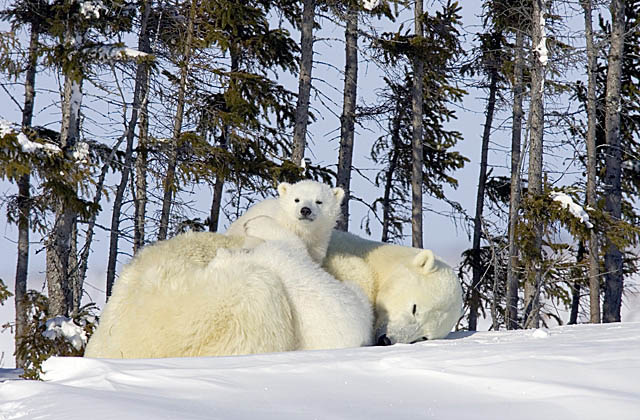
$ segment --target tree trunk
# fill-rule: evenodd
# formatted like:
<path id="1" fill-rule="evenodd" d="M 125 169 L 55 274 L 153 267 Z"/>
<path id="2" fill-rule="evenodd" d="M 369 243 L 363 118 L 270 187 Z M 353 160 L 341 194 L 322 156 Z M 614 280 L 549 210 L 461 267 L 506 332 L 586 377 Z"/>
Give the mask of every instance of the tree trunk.
<path id="1" fill-rule="evenodd" d="M 172 142 L 169 146 L 167 170 L 163 184 L 164 193 L 163 196 L 158 240 L 166 240 L 168 232 L 170 211 L 174 192 L 176 190 L 175 181 L 175 175 L 176 171 L 178 150 L 184 115 L 187 79 L 191 54 L 194 28 L 194 21 L 196 14 L 196 0 L 191 0 L 190 13 L 187 23 L 187 30 L 182 60 L 180 64 L 180 79 L 177 98 L 177 107 L 174 121 L 173 136 Z"/>
<path id="2" fill-rule="evenodd" d="M 84 279 L 79 276 L 79 265 L 80 267 L 78 256 L 78 219 L 76 215 L 73 222 L 71 237 L 69 263 L 69 278 L 71 294 L 71 299 L 70 314 L 74 315 L 78 313 L 82 300 Z"/>
<path id="3" fill-rule="evenodd" d="M 392 145 L 391 156 L 388 168 L 385 175 L 385 183 L 383 199 L 383 220 L 381 240 L 383 242 L 389 242 L 389 233 L 391 209 L 391 191 L 395 172 L 398 165 L 399 155 L 400 133 L 400 128 L 401 112 L 404 111 L 400 109 L 399 100 L 396 103 L 395 115 L 394 116 L 391 136 L 392 140 Z"/>
<path id="4" fill-rule="evenodd" d="M 110 241 L 106 283 L 106 295 L 107 299 L 110 297 L 115 279 L 115 275 L 118 251 L 118 241 L 120 233 L 119 228 L 121 208 L 124 196 L 129 179 L 129 174 L 131 169 L 135 129 L 138 121 L 139 110 L 147 92 L 148 78 L 148 64 L 144 63 L 139 63 L 137 67 L 131 117 L 127 127 L 125 155 L 121 175 L 121 179 L 115 194 L 110 232 Z M 150 11 L 149 5 L 145 1 L 144 10 L 139 39 L 139 50 L 146 53 L 150 52 L 150 46 L 148 37 L 147 24 Z"/>
<path id="5" fill-rule="evenodd" d="M 346 42 L 346 50 L 343 110 L 341 117 L 341 134 L 337 175 L 337 185 L 343 189 L 345 193 L 341 208 L 341 216 L 337 224 L 337 229 L 347 231 L 349 222 L 349 206 L 351 173 L 354 139 L 354 131 L 357 95 L 358 53 L 357 49 L 358 29 L 358 11 L 352 4 L 347 13 L 345 34 Z"/>
<path id="6" fill-rule="evenodd" d="M 135 165 L 135 197 L 134 220 L 134 232 L 133 251 L 135 255 L 145 244 L 146 204 L 147 206 L 147 188 L 148 142 L 148 129 L 149 125 L 148 110 L 148 96 L 149 90 L 148 84 L 140 110 L 139 129 L 139 137 Z M 150 76 L 150 69 L 147 69 L 147 84 Z"/>
<path id="7" fill-rule="evenodd" d="M 524 37 L 522 31 L 516 31 L 516 55 L 514 69 L 512 130 L 511 161 L 511 177 L 510 194 L 508 240 L 509 254 L 507 270 L 506 303 L 506 312 L 505 316 L 506 326 L 510 330 L 518 328 L 518 275 L 517 271 L 519 248 L 516 238 L 516 229 L 519 217 L 521 190 L 520 162 L 521 158 L 521 143 L 523 112 L 523 67 Z"/>
<path id="8" fill-rule="evenodd" d="M 29 233 L 30 195 L 30 174 L 25 174 L 18 179 L 18 197 L 17 201 L 18 213 L 18 252 L 16 270 L 14 296 L 16 316 L 15 345 L 16 353 L 27 333 L 28 309 L 24 301 L 27 288 L 29 257 Z M 35 79 L 37 67 L 39 31 L 38 23 L 33 23 L 31 27 L 29 53 L 25 81 L 25 96 L 22 120 L 22 131 L 28 130 L 32 125 L 35 96 Z M 16 368 L 23 368 L 26 362 L 26 358 L 16 356 Z"/>
<path id="9" fill-rule="evenodd" d="M 587 94 L 587 113 L 588 123 L 586 141 L 587 145 L 587 207 L 596 208 L 596 175 L 597 171 L 596 148 L 596 79 L 595 74 L 597 62 L 597 52 L 594 45 L 592 23 L 592 0 L 581 0 L 584 11 L 586 44 L 587 48 L 587 75 L 588 79 Z M 601 323 L 600 304 L 600 295 L 598 235 L 592 228 L 589 239 L 589 270 L 590 308 L 590 323 Z"/>
<path id="10" fill-rule="evenodd" d="M 145 240 L 146 204 L 147 204 L 147 162 L 148 154 L 147 150 L 148 138 L 148 108 L 149 92 L 150 66 L 146 63 L 142 63 L 145 72 L 143 78 L 143 82 L 141 86 L 141 95 L 142 101 L 140 105 L 138 126 L 139 130 L 137 149 L 135 164 L 134 227 L 133 253 L 137 253 L 144 246 Z M 142 52 L 152 53 L 147 27 L 148 15 L 152 7 L 153 1 L 147 1 L 144 6 L 144 31 L 141 26 L 141 36 L 139 40 L 139 47 Z"/>
<path id="11" fill-rule="evenodd" d="M 625 2 L 621 0 L 612 0 L 610 8 L 612 19 L 611 42 L 608 61 L 605 126 L 607 152 L 605 160 L 606 166 L 604 189 L 605 199 L 605 209 L 612 219 L 621 220 L 621 161 L 622 157 L 620 133 L 621 80 L 625 22 Z M 603 322 L 619 322 L 623 287 L 623 267 L 622 254 L 614 242 L 608 239 L 606 243 L 605 266 L 605 290 L 603 308 Z"/>
<path id="12" fill-rule="evenodd" d="M 573 282 L 572 295 L 572 300 L 571 307 L 570 316 L 568 324 L 573 325 L 577 324 L 579 311 L 580 301 L 581 285 L 579 280 L 583 274 L 582 269 L 580 266 L 584 259 L 585 252 L 586 252 L 583 241 L 580 241 L 576 258 L 576 267 L 571 271 L 573 279 L 577 279 Z"/>
<path id="13" fill-rule="evenodd" d="M 214 187 L 212 202 L 209 221 L 209 232 L 217 232 L 219 227 L 220 209 L 222 204 L 223 194 L 223 189 L 225 180 L 223 167 L 220 170 L 216 177 L 216 181 Z M 234 48 L 230 48 L 230 52 L 231 64 L 230 69 L 231 71 L 230 84 L 234 83 L 235 73 L 239 71 L 240 61 L 240 53 Z M 228 150 L 231 144 L 231 126 L 225 123 L 222 129 L 222 135 L 220 140 L 219 147 L 225 150 Z"/>
<path id="14" fill-rule="evenodd" d="M 483 269 L 481 263 L 481 251 L 480 247 L 482 234 L 482 226 L 485 189 L 487 177 L 488 153 L 490 136 L 495 107 L 498 76 L 497 68 L 491 68 L 490 76 L 489 97 L 487 105 L 487 110 L 482 139 L 479 181 L 477 190 L 476 209 L 474 221 L 473 251 L 473 273 L 471 289 L 471 296 L 469 317 L 468 318 L 470 331 L 475 331 L 477 328 L 478 309 L 480 305 L 480 294 L 479 287 L 483 274 Z"/>
<path id="15" fill-rule="evenodd" d="M 543 9 L 542 0 L 534 0 L 532 18 L 532 46 L 531 81 L 530 128 L 530 147 L 528 177 L 528 196 L 531 201 L 537 198 L 542 194 L 542 173 L 544 114 L 543 98 L 544 90 L 544 71 L 546 62 L 541 54 L 541 49 L 546 48 L 545 43 Z M 542 222 L 531 215 L 533 237 L 532 251 L 527 257 L 527 280 L 525 284 L 525 306 L 526 310 L 525 327 L 538 328 L 540 320 L 540 296 L 542 276 L 542 256 L 541 252 L 543 227 Z"/>
<path id="16" fill-rule="evenodd" d="M 57 197 L 54 205 L 55 215 L 54 225 L 46 241 L 46 280 L 48 288 L 49 308 L 49 316 L 68 315 L 72 305 L 72 293 L 69 278 L 69 264 L 71 236 L 75 219 L 75 213 L 67 203 L 71 197 Z M 60 136 L 62 149 L 66 154 L 75 148 L 79 134 L 80 110 L 82 97 L 81 88 L 81 81 L 75 81 L 66 73 L 63 94 L 61 132 Z M 66 37 L 67 41 L 76 47 L 82 43 L 82 35 L 74 33 L 73 28 L 68 27 Z M 69 179 L 71 190 L 76 191 L 73 181 Z"/>
<path id="17" fill-rule="evenodd" d="M 306 137 L 308 120 L 313 59 L 313 30 L 315 14 L 315 0 L 303 0 L 303 11 L 301 33 L 301 57 L 299 81 L 298 93 L 293 140 L 292 161 L 299 166 L 303 160 L 306 146 Z"/>
<path id="18" fill-rule="evenodd" d="M 423 157 L 423 88 L 424 66 L 422 58 L 416 55 L 413 60 L 412 120 L 412 175 L 411 179 L 412 191 L 412 246 L 418 248 L 423 248 L 423 214 L 422 205 Z M 423 26 L 423 0 L 417 0 L 415 4 L 414 14 L 415 26 L 415 35 L 418 39 L 422 39 L 424 35 Z"/>

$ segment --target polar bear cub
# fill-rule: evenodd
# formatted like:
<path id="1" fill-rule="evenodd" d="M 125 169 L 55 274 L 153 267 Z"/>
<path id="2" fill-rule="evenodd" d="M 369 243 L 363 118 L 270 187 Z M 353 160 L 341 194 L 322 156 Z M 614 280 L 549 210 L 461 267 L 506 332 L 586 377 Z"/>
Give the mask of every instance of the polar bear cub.
<path id="1" fill-rule="evenodd" d="M 308 350 L 331 349 L 373 345 L 373 310 L 369 299 L 358 285 L 352 283 L 339 281 L 329 274 L 311 259 L 297 237 L 290 240 L 274 240 L 268 241 L 248 250 L 234 250 L 220 249 L 215 257 L 209 265 L 209 270 L 234 267 L 237 271 L 233 278 L 248 277 L 253 271 L 252 266 L 260 267 L 281 281 L 290 305 L 297 350 Z M 260 334 L 260 325 L 251 325 L 247 322 L 245 334 Z M 242 274 L 242 270 L 247 270 L 246 275 Z M 260 307 L 253 310 L 260 311 Z"/>
<path id="2" fill-rule="evenodd" d="M 344 197 L 344 190 L 338 187 L 332 188 L 325 184 L 310 180 L 304 180 L 293 184 L 282 182 L 277 188 L 279 196 L 273 199 L 267 199 L 253 206 L 233 223 L 227 231 L 227 235 L 235 235 L 247 237 L 252 237 L 264 240 L 285 239 L 287 233 L 292 234 L 300 238 L 306 247 L 313 261 L 321 264 L 325 257 L 332 231 L 340 213 L 340 205 Z M 251 241 L 246 241 L 247 246 L 251 248 Z M 275 221 L 275 232 L 273 223 L 267 219 Z M 251 221 L 251 230 L 247 229 Z M 279 226 L 283 232 L 277 232 Z"/>

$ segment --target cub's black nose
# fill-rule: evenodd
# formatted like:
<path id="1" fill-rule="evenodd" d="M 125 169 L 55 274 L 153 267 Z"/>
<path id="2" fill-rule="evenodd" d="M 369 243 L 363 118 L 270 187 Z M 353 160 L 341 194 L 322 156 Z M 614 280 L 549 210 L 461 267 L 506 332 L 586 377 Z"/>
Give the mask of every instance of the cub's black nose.
<path id="1" fill-rule="evenodd" d="M 301 215 L 306 217 L 310 215 L 311 215 L 312 211 L 307 207 L 302 207 L 300 210 Z"/>
<path id="2" fill-rule="evenodd" d="M 387 334 L 382 334 L 378 339 L 376 343 L 377 346 L 387 346 L 392 344 L 390 340 L 386 335 Z"/>

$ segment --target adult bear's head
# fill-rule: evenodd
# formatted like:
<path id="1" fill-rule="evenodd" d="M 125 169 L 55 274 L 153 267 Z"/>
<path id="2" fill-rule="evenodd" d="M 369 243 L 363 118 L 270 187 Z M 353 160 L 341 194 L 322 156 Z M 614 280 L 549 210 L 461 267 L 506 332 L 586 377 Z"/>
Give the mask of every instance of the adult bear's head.
<path id="1" fill-rule="evenodd" d="M 375 342 L 379 345 L 388 345 L 398 343 L 409 343 L 445 337 L 458 320 L 462 310 L 462 295 L 459 282 L 451 268 L 436 258 L 431 250 L 421 250 L 407 263 L 398 265 L 386 275 L 390 278 L 383 279 L 376 300 Z"/>

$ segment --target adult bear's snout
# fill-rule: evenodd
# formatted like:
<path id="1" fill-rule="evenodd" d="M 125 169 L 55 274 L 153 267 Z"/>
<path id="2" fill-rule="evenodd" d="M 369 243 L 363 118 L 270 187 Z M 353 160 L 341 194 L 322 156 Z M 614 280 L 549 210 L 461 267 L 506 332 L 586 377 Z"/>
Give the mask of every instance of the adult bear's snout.
<path id="1" fill-rule="evenodd" d="M 300 210 L 301 215 L 305 217 L 307 217 L 311 215 L 312 213 L 311 209 L 307 207 L 302 207 Z"/>
<path id="2" fill-rule="evenodd" d="M 387 346 L 392 344 L 390 339 L 385 335 L 387 334 L 384 334 L 379 337 L 378 338 L 376 344 L 378 346 Z"/>

